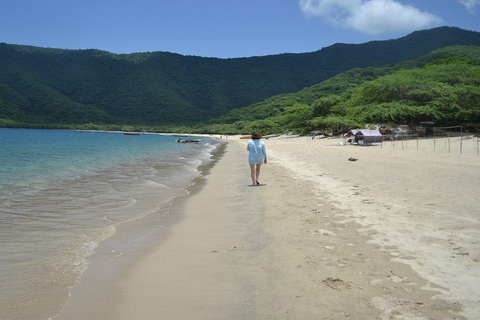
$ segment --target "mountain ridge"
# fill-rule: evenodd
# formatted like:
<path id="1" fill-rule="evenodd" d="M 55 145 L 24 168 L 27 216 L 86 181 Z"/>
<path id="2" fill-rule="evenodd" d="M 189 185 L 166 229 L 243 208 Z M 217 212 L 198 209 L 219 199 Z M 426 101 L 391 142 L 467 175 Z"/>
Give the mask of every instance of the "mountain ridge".
<path id="1" fill-rule="evenodd" d="M 382 41 L 374 41 L 361 44 L 335 44 L 310 53 L 291 53 L 243 58 L 213 58 L 183 55 L 167 52 L 152 52 L 125 54 L 115 54 L 96 49 L 74 50 L 0 44 L 0 118 L 19 123 L 79 124 L 88 123 L 106 124 L 110 123 L 139 125 L 191 124 L 208 121 L 226 114 L 232 110 L 247 106 L 275 95 L 298 91 L 353 68 L 385 65 L 418 57 L 439 48 L 452 45 L 471 45 L 480 46 L 480 33 L 452 27 L 441 27 L 435 29 L 416 31 L 402 38 Z"/>

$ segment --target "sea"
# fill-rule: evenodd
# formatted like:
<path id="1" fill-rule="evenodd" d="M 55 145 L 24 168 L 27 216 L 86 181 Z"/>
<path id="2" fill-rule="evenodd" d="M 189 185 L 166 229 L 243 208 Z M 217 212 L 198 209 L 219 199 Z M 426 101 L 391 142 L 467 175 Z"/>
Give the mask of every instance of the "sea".
<path id="1" fill-rule="evenodd" d="M 68 300 L 71 288 L 77 285 L 102 243 L 116 235 L 121 226 L 126 230 L 135 230 L 137 235 L 162 232 L 162 219 L 169 211 L 174 199 L 187 196 L 191 187 L 202 173 L 201 168 L 212 162 L 212 156 L 221 144 L 219 140 L 201 137 L 201 143 L 176 143 L 173 136 L 155 134 L 127 135 L 111 132 L 99 132 L 17 129 L 0 128 L 0 314 L 2 319 L 50 319 L 60 312 Z M 112 259 L 121 255 L 128 245 L 108 248 Z M 142 220 L 148 223 L 136 223 Z"/>

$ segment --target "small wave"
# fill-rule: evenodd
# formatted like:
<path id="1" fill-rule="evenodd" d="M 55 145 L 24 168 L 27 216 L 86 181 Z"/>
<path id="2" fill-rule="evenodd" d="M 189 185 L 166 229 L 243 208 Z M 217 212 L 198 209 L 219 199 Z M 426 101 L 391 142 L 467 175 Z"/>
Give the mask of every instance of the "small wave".
<path id="1" fill-rule="evenodd" d="M 72 263 L 72 266 L 76 267 L 81 266 L 82 266 L 86 263 L 86 259 L 81 259 L 80 261 L 76 261 Z"/>
<path id="2" fill-rule="evenodd" d="M 135 205 L 137 202 L 138 201 L 134 198 L 133 197 L 130 201 L 130 203 L 126 206 L 129 207 Z"/>
<path id="3" fill-rule="evenodd" d="M 188 162 L 185 166 L 186 169 L 192 172 L 198 171 L 198 166 L 199 166 L 203 163 L 202 160 L 198 159 L 192 159 L 188 161 Z"/>
<path id="4" fill-rule="evenodd" d="M 148 185 L 164 188 L 168 188 L 165 184 L 159 183 L 155 181 L 149 180 L 145 180 L 145 183 Z"/>
<path id="5" fill-rule="evenodd" d="M 98 247 L 98 243 L 91 241 L 93 242 L 84 243 L 83 248 L 89 248 L 93 250 L 94 249 Z"/>

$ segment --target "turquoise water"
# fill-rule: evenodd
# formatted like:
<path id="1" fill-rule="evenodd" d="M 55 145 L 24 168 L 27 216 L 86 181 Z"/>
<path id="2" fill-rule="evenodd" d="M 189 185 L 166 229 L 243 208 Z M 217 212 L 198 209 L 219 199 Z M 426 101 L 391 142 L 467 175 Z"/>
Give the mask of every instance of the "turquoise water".
<path id="1" fill-rule="evenodd" d="M 199 174 L 198 165 L 209 163 L 212 152 L 219 143 L 215 140 L 202 138 L 202 144 L 178 144 L 172 136 L 145 134 L 138 136 L 129 136 L 118 133 L 9 129 L 0 129 L 0 309 L 8 319 L 48 319 L 56 314 L 67 299 L 71 287 L 75 285 L 88 267 L 88 260 L 102 242 L 116 234 L 120 225 L 131 224 L 146 217 L 150 218 L 147 229 L 138 232 L 152 232 L 148 228 L 161 228 L 161 218 L 168 210 L 174 198 L 188 195 L 186 189 Z M 119 248 L 111 248 L 112 257 L 123 254 Z"/>
<path id="2" fill-rule="evenodd" d="M 174 142 L 171 136 L 150 135 L 134 136 L 126 136 L 120 133 L 87 132 L 42 130 L 0 129 L 0 186 L 17 185 L 48 181 L 53 178 L 79 174 L 94 169 L 100 169 L 105 167 L 151 156 L 186 151 Z"/>

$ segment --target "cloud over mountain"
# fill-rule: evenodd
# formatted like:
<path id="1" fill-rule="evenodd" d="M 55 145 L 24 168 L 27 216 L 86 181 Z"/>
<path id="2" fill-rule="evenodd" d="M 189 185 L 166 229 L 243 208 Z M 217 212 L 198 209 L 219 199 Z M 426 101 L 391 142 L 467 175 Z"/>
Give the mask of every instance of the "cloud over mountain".
<path id="1" fill-rule="evenodd" d="M 473 11 L 474 7 L 479 6 L 480 6 L 480 0 L 458 0 L 458 2 L 465 6 L 468 11 L 472 13 L 473 13 Z"/>
<path id="2" fill-rule="evenodd" d="M 387 32 L 398 32 L 409 31 L 418 29 L 441 23 L 442 19 L 437 16 L 427 12 L 423 12 L 413 6 L 405 5 L 393 0 L 299 0 L 300 7 L 306 17 L 319 17 L 325 20 L 329 24 L 370 34 L 377 34 Z M 466 2 L 468 0 L 460 0 Z"/>

